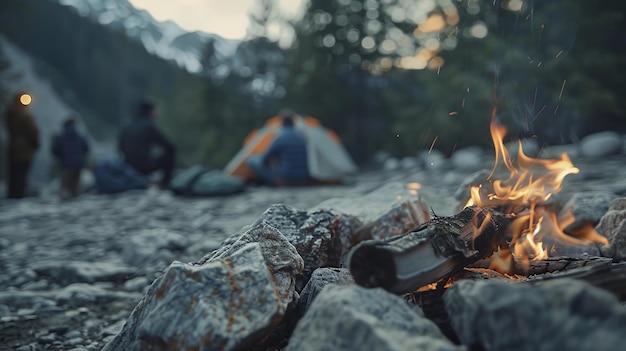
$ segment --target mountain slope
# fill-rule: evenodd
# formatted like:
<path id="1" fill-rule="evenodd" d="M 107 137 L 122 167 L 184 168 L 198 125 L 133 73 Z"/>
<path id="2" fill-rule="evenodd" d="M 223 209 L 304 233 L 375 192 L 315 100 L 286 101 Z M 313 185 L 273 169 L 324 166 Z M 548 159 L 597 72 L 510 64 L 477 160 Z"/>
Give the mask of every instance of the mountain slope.
<path id="1" fill-rule="evenodd" d="M 135 8 L 128 0 L 52 0 L 74 8 L 82 16 L 86 16 L 103 25 L 121 29 L 129 36 L 142 42 L 149 52 L 169 60 L 173 60 L 181 67 L 195 73 L 200 72 L 202 68 L 201 59 L 203 48 L 209 41 L 214 40 L 219 61 L 224 61 L 233 56 L 240 41 L 225 39 L 217 35 L 200 32 L 188 32 L 172 21 L 161 22 L 154 19 L 147 11 Z"/>

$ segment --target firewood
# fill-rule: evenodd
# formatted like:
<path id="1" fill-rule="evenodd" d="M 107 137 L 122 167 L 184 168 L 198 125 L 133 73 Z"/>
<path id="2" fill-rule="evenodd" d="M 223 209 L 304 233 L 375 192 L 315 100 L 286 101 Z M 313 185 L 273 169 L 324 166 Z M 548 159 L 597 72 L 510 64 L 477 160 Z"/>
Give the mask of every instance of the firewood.
<path id="1" fill-rule="evenodd" d="M 503 215 L 490 209 L 475 207 L 467 207 L 458 214 L 450 217 L 436 217 L 414 230 L 402 235 L 383 240 L 373 240 L 362 242 L 351 250 L 348 265 L 356 283 L 366 287 L 381 287 L 391 292 L 400 294 L 416 290 L 423 286 L 449 277 L 455 272 L 478 260 L 491 256 L 498 247 L 507 245 L 504 239 L 509 220 Z"/>
<path id="2" fill-rule="evenodd" d="M 527 282 L 534 284 L 540 284 L 545 281 L 556 279 L 569 278 L 583 280 L 597 287 L 608 291 L 614 294 L 622 302 L 626 301 L 626 262 L 616 263 L 611 264 L 610 262 L 607 264 L 591 264 L 560 272 L 536 275 L 529 278 Z"/>
<path id="3" fill-rule="evenodd" d="M 519 263 L 516 258 L 516 274 L 524 274 L 528 276 L 542 275 L 549 273 L 568 271 L 581 267 L 594 267 L 599 266 L 603 267 L 610 266 L 613 260 L 611 258 L 591 256 L 586 258 L 560 257 L 550 257 L 539 260 L 530 261 L 528 268 L 524 268 L 524 264 Z"/>
<path id="4" fill-rule="evenodd" d="M 612 263 L 613 259 L 606 257 L 591 256 L 583 257 L 577 257 L 557 256 L 534 260 L 523 259 L 511 256 L 514 262 L 506 273 L 526 277 L 536 275 L 571 270 L 575 268 L 587 266 L 606 266 Z M 492 261 L 490 257 L 486 259 L 479 261 L 468 266 L 468 268 L 487 268 L 492 267 Z"/>

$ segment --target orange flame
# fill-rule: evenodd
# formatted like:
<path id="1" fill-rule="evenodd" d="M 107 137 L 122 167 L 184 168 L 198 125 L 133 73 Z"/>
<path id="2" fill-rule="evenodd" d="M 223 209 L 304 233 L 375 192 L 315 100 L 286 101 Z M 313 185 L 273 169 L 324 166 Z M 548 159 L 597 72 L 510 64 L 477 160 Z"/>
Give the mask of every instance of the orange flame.
<path id="1" fill-rule="evenodd" d="M 493 168 L 485 183 L 470 188 L 470 198 L 466 206 L 474 205 L 494 208 L 514 218 L 509 227 L 512 234 L 512 253 L 523 262 L 547 257 L 548 251 L 543 247 L 542 239 L 549 236 L 570 244 L 581 244 L 589 242 L 607 243 L 607 239 L 590 228 L 585 228 L 565 234 L 564 229 L 575 221 L 571 213 L 559 218 L 552 210 L 545 206 L 545 201 L 562 189 L 563 180 L 567 175 L 579 173 L 579 169 L 574 166 L 565 152 L 557 159 L 535 159 L 524 154 L 521 142 L 518 143 L 518 154 L 515 165 L 503 141 L 507 131 L 506 127 L 499 125 L 492 119 L 490 130 L 495 150 L 495 159 Z M 494 174 L 503 168 L 508 172 L 508 179 L 494 179 Z M 496 259 L 501 261 L 502 257 Z"/>

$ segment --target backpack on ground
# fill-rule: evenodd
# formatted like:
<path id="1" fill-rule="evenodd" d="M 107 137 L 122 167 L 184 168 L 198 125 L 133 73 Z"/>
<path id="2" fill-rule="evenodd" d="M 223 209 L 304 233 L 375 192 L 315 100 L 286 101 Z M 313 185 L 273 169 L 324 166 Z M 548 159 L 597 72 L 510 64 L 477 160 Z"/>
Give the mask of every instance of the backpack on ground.
<path id="1" fill-rule="evenodd" d="M 116 193 L 134 189 L 146 189 L 149 184 L 149 179 L 121 160 L 115 159 L 110 159 L 97 162 L 94 167 L 95 185 L 97 191 L 101 193 Z"/>

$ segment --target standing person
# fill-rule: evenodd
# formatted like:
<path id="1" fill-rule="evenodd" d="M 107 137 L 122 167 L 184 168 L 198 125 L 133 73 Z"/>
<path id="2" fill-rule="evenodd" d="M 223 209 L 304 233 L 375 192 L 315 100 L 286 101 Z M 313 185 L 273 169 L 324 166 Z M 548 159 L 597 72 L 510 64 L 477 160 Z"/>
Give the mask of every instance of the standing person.
<path id="1" fill-rule="evenodd" d="M 302 134 L 295 129 L 294 122 L 294 112 L 288 109 L 284 109 L 279 114 L 283 120 L 281 129 L 266 151 L 263 154 L 250 157 L 247 161 L 247 165 L 252 169 L 262 183 L 266 183 L 270 185 L 286 185 L 305 184 L 310 182 L 310 176 L 308 166 L 308 162 L 306 140 Z"/>
<path id="2" fill-rule="evenodd" d="M 125 161 L 139 172 L 147 176 L 152 173 L 158 171 L 162 173 L 160 184 L 161 189 L 168 189 L 175 163 L 175 148 L 165 137 L 155 124 L 154 120 L 157 116 L 156 105 L 151 99 L 144 99 L 138 105 L 136 118 L 126 127 L 122 131 L 119 137 L 118 144 L 119 149 Z M 155 147 L 159 149 L 161 155 L 154 157 L 152 153 Z"/>
<path id="3" fill-rule="evenodd" d="M 89 148 L 87 141 L 76 129 L 76 123 L 74 117 L 70 116 L 64 123 L 62 132 L 58 135 L 54 137 L 51 151 L 58 161 L 61 169 L 61 198 L 69 198 L 78 196 L 80 192 L 80 177 L 82 169 L 85 167 Z"/>
<path id="4" fill-rule="evenodd" d="M 35 154 L 39 147 L 39 132 L 35 121 L 29 112 L 27 107 L 31 101 L 30 95 L 23 93 L 19 93 L 14 96 L 5 116 L 5 124 L 8 134 L 8 171 L 7 194 L 7 198 L 21 198 L 25 197 L 28 186 L 28 174 Z"/>

